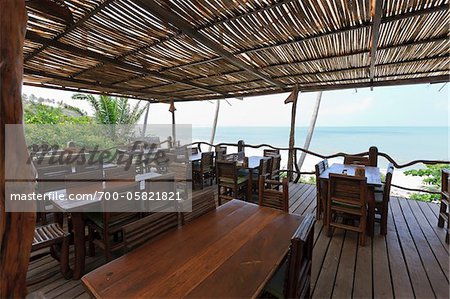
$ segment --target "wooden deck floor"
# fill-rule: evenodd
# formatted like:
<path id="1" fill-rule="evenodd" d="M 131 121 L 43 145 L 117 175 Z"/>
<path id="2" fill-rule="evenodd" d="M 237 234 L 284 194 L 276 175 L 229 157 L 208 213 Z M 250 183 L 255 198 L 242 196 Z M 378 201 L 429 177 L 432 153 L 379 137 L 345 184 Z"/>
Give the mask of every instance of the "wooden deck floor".
<path id="1" fill-rule="evenodd" d="M 409 298 L 413 297 L 424 298 L 449 298 L 449 248 L 445 241 L 445 231 L 437 227 L 438 206 L 436 205 L 393 197 L 390 202 L 389 229 L 386 239 L 379 235 L 377 230 L 374 238 L 368 238 L 365 248 L 358 245 L 356 233 L 336 230 L 331 238 L 327 237 L 321 221 L 316 222 L 312 274 L 312 294 L 314 298 L 373 298 Z M 50 256 L 29 264 L 29 278 L 49 271 L 56 273 L 49 279 L 29 287 L 29 292 L 40 291 L 48 298 L 89 298 L 79 280 L 66 280 L 59 274 L 57 264 Z M 302 214 L 315 212 L 316 193 L 315 186 L 303 184 L 290 185 L 290 213 Z M 87 271 L 102 265 L 103 261 L 101 257 L 88 258 L 87 257 Z"/>

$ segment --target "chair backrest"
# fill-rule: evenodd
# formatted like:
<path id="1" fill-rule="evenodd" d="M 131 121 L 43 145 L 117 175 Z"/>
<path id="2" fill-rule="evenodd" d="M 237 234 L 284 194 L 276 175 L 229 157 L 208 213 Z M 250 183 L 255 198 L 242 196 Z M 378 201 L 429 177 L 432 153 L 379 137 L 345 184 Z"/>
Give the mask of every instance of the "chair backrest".
<path id="1" fill-rule="evenodd" d="M 384 202 L 388 202 L 390 198 L 390 193 L 391 185 L 394 169 L 394 167 L 392 163 L 389 163 L 388 166 L 385 181 L 383 193 L 383 200 Z"/>
<path id="2" fill-rule="evenodd" d="M 263 152 L 263 156 L 266 157 L 274 157 L 272 156 L 280 155 L 280 151 L 277 149 L 264 149 Z"/>
<path id="3" fill-rule="evenodd" d="M 198 147 L 190 147 L 189 146 L 188 151 L 191 155 L 198 154 L 199 152 L 199 151 Z"/>
<path id="4" fill-rule="evenodd" d="M 37 180 L 38 178 L 37 191 L 42 193 L 64 189 L 64 180 L 66 175 L 71 173 L 71 170 L 69 166 L 65 164 L 58 164 L 60 163 L 50 164 L 48 160 L 43 160 L 39 163 L 34 162 L 34 165 L 37 171 Z"/>
<path id="5" fill-rule="evenodd" d="M 215 149 L 215 157 L 216 161 L 219 160 L 224 160 L 225 156 L 227 152 L 227 148 L 224 146 L 216 146 Z"/>
<path id="6" fill-rule="evenodd" d="M 243 151 L 238 151 L 237 154 L 237 159 L 238 161 L 243 160 L 245 156 L 245 152 Z"/>
<path id="7" fill-rule="evenodd" d="M 264 176 L 260 175 L 259 178 L 259 188 L 258 186 L 259 194 L 259 205 L 273 208 L 281 210 L 288 212 L 289 210 L 289 201 L 288 182 L 287 178 L 283 178 L 282 182 L 271 180 L 266 179 Z M 275 185 L 276 186 L 282 186 L 281 190 L 278 190 L 270 188 L 266 188 L 267 185 L 271 187 Z"/>
<path id="8" fill-rule="evenodd" d="M 191 221 L 205 214 L 215 210 L 216 206 L 214 192 L 214 191 L 210 189 L 208 190 L 204 190 L 194 193 L 192 197 L 192 212 L 185 212 L 182 216 L 183 223 Z"/>
<path id="9" fill-rule="evenodd" d="M 271 165 L 271 178 L 274 179 L 279 171 L 280 171 L 281 163 L 281 155 L 274 155 L 272 156 Z"/>
<path id="10" fill-rule="evenodd" d="M 88 171 L 76 173 L 69 174 L 65 176 L 65 185 L 67 194 L 74 193 L 74 194 L 79 193 L 93 193 L 96 191 L 101 191 L 103 188 L 103 170 L 94 170 L 92 171 Z"/>
<path id="11" fill-rule="evenodd" d="M 213 166 L 214 160 L 214 152 L 202 152 L 201 157 L 201 164 L 202 172 L 204 172 L 212 170 L 214 165 Z"/>
<path id="12" fill-rule="evenodd" d="M 126 253 L 140 246 L 145 243 L 155 239 L 157 237 L 167 232 L 175 229 L 178 227 L 179 217 L 178 213 L 154 213 L 143 218 L 126 225 L 123 228 L 123 234 L 124 246 Z"/>
<path id="13" fill-rule="evenodd" d="M 128 169 L 126 169 L 123 164 L 122 166 L 118 166 L 110 168 L 104 169 L 104 173 L 105 183 L 107 187 L 117 186 L 121 184 L 130 184 L 130 182 L 134 182 L 135 181 L 136 173 L 136 166 L 134 165 L 130 165 Z"/>
<path id="14" fill-rule="evenodd" d="M 232 179 L 235 183 L 237 180 L 237 173 L 236 162 L 234 161 L 218 161 L 217 164 L 217 179 L 220 184 L 221 179 Z"/>
<path id="15" fill-rule="evenodd" d="M 322 191 L 321 184 L 320 176 L 328 167 L 328 161 L 325 159 L 315 165 L 316 186 L 316 188 L 318 197 L 319 196 L 321 196 L 321 189 Z"/>
<path id="16" fill-rule="evenodd" d="M 358 165 L 370 166 L 370 161 L 368 157 L 348 155 L 344 157 L 344 164 L 353 165 L 355 164 Z"/>
<path id="17" fill-rule="evenodd" d="M 365 205 L 366 200 L 367 186 L 367 181 L 366 177 L 351 176 L 347 175 L 330 173 L 329 179 L 328 194 L 328 204 L 333 201 L 336 200 L 344 199 L 346 203 L 361 206 Z"/>
<path id="18" fill-rule="evenodd" d="M 130 198 L 134 198 L 136 191 L 139 191 L 139 182 L 130 182 L 127 184 L 116 185 L 104 188 L 103 189 L 104 195 L 102 200 L 103 216 L 105 223 L 113 222 L 117 219 L 121 219 L 124 217 L 118 214 L 131 214 L 135 213 L 140 212 L 141 208 L 140 206 L 141 202 L 140 200 L 129 200 Z"/>
<path id="19" fill-rule="evenodd" d="M 267 177 L 269 177 L 271 173 L 271 169 L 268 167 L 271 167 L 271 158 L 263 158 L 265 159 L 261 159 L 260 162 L 258 170 L 259 171 L 259 175 L 263 175 Z"/>
<path id="20" fill-rule="evenodd" d="M 313 214 L 307 214 L 302 221 L 292 238 L 288 258 L 288 263 L 284 292 L 285 298 L 310 298 L 310 290 L 311 274 L 314 234 L 314 228 L 315 220 Z"/>

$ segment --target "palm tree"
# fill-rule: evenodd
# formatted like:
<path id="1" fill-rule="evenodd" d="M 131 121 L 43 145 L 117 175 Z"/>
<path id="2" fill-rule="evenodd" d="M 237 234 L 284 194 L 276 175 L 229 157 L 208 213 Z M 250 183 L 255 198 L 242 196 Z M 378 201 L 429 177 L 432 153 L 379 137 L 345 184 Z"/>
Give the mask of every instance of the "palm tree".
<path id="1" fill-rule="evenodd" d="M 94 115 L 98 124 L 111 125 L 109 130 L 112 138 L 116 139 L 118 135 L 116 131 L 116 125 L 120 125 L 121 130 L 120 135 L 124 137 L 130 133 L 132 128 L 139 120 L 145 110 L 146 107 L 140 107 L 140 101 L 133 106 L 129 103 L 127 98 L 117 98 L 104 95 L 100 95 L 98 98 L 90 94 L 76 94 L 71 98 L 80 100 L 84 100 L 88 102 L 94 110 Z"/>

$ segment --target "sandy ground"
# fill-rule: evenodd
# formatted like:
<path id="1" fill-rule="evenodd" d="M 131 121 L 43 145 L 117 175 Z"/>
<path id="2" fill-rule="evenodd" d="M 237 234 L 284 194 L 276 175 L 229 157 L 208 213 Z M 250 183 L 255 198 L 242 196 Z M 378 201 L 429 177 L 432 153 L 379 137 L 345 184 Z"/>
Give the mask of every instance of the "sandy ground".
<path id="1" fill-rule="evenodd" d="M 394 172 L 392 183 L 401 186 L 418 189 L 422 189 L 422 178 L 418 177 L 407 176 L 403 174 L 403 170 L 396 169 Z M 321 159 L 313 156 L 307 155 L 301 170 L 307 172 L 314 171 L 314 167 Z M 391 191 L 391 195 L 397 196 L 408 197 L 412 192 L 407 191 L 392 187 Z M 246 148 L 246 156 L 262 156 L 263 148 L 257 149 Z M 287 160 L 287 153 L 285 150 L 282 154 L 281 168 L 286 168 Z M 329 164 L 338 163 L 342 163 L 344 158 L 329 159 Z M 386 173 L 386 169 L 381 168 L 380 170 L 382 173 Z M 231 148 L 228 152 L 234 152 L 237 150 L 231 150 Z"/>

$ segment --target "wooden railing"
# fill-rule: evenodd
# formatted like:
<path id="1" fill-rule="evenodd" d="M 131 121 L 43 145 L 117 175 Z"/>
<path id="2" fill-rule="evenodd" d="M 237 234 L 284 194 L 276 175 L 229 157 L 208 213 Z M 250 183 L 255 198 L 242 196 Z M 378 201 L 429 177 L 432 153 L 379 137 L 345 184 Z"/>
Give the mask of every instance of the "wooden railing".
<path id="1" fill-rule="evenodd" d="M 443 164 L 450 164 L 450 161 L 438 160 L 415 160 L 402 164 L 397 163 L 393 158 L 386 153 L 378 152 L 377 147 L 373 146 L 368 151 L 359 153 L 350 153 L 340 152 L 329 155 L 325 155 L 309 150 L 298 147 L 291 148 L 287 147 L 278 147 L 268 144 L 260 144 L 256 145 L 244 144 L 244 148 L 251 148 L 255 149 L 264 148 L 268 148 L 283 151 L 288 151 L 292 150 L 294 154 L 294 166 L 295 170 L 282 170 L 279 172 L 283 172 L 296 174 L 296 178 L 292 180 L 296 183 L 300 180 L 301 175 L 311 175 L 315 173 L 314 171 L 309 172 L 301 171 L 296 163 L 297 159 L 297 152 L 299 151 L 323 159 L 329 159 L 348 156 L 348 155 L 369 156 L 369 159 L 374 159 L 378 160 L 379 157 L 385 158 L 388 161 L 393 164 L 396 169 L 400 169 L 412 166 L 418 164 L 430 165 Z M 235 147 L 242 146 L 242 144 L 234 143 L 225 143 L 211 144 L 207 142 L 194 142 L 188 146 L 197 146 L 200 152 L 202 149 L 202 145 L 210 147 L 221 146 L 228 146 Z M 426 193 L 433 194 L 441 194 L 441 191 L 433 191 L 422 189 L 416 189 L 392 184 L 392 186 L 403 190 Z"/>

